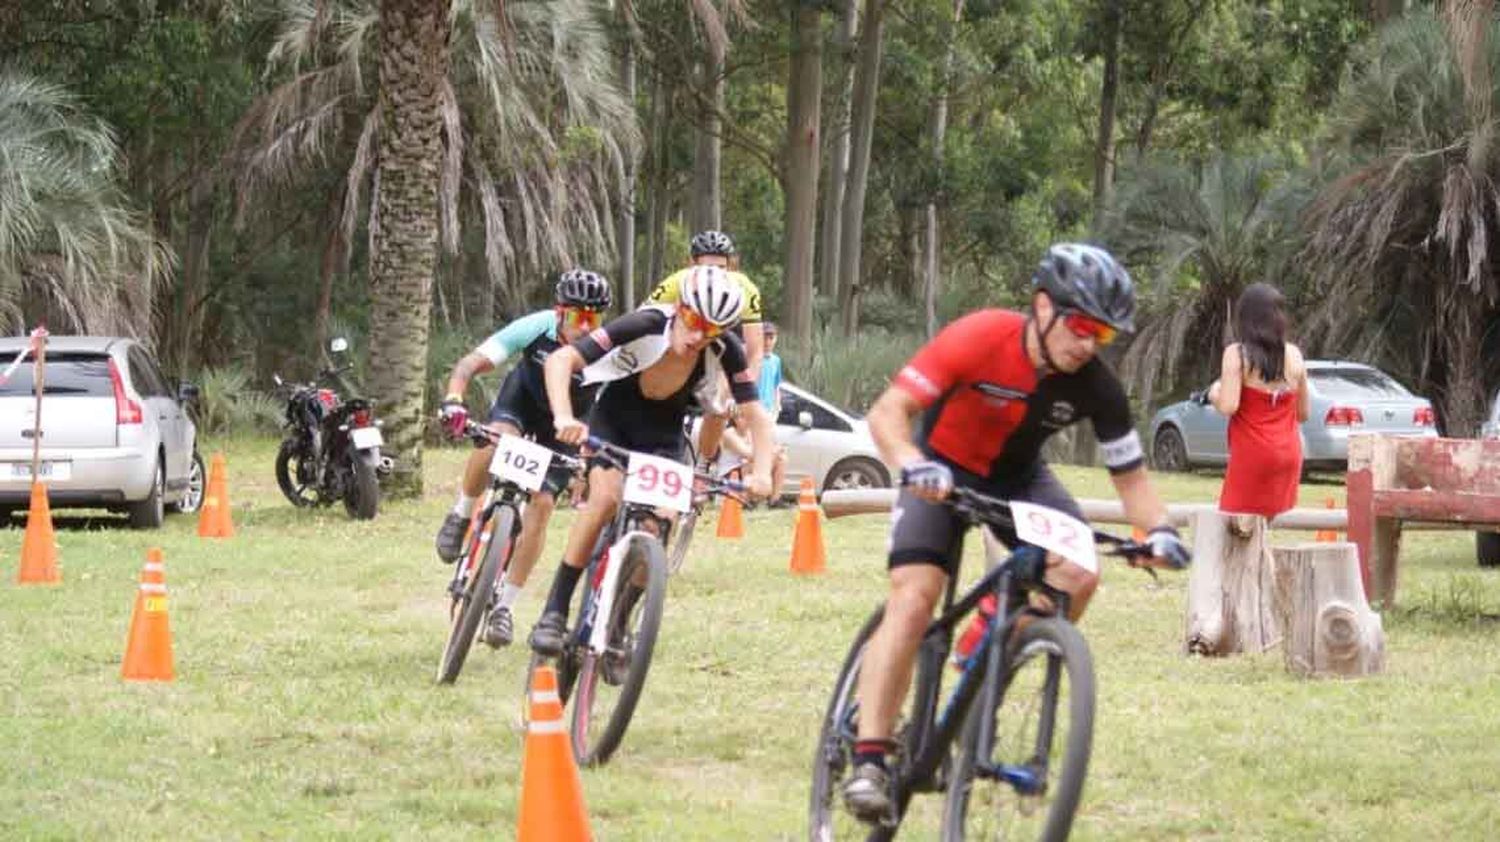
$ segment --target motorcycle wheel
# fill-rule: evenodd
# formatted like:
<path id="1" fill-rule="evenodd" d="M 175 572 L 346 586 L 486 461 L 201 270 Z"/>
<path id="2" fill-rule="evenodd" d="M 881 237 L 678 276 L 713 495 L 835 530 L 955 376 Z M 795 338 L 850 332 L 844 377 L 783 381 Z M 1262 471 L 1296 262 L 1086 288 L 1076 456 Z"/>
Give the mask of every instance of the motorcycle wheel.
<path id="1" fill-rule="evenodd" d="M 380 491 L 375 466 L 371 460 L 356 455 L 351 458 L 351 470 L 350 481 L 344 497 L 344 505 L 350 517 L 357 520 L 372 520 L 378 512 Z"/>
<path id="2" fill-rule="evenodd" d="M 297 441 L 290 439 L 282 441 L 275 462 L 275 471 L 278 485 L 283 494 L 295 507 L 311 507 L 317 505 L 320 501 L 319 491 L 315 483 L 303 483 L 299 477 L 306 473 L 314 473 L 303 469 L 303 463 L 308 457 Z"/>

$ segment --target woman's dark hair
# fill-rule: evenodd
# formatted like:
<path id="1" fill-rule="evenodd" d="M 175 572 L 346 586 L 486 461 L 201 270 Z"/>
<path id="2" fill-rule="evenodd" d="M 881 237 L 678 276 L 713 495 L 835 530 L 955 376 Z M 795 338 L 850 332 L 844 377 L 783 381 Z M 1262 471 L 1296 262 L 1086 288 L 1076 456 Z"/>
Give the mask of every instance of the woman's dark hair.
<path id="1" fill-rule="evenodd" d="M 1283 306 L 1285 302 L 1283 295 L 1273 286 L 1263 283 L 1254 283 L 1245 289 L 1239 298 L 1236 307 L 1236 329 L 1247 368 L 1256 371 L 1268 384 L 1282 380 L 1285 373 L 1285 347 L 1288 322 Z"/>

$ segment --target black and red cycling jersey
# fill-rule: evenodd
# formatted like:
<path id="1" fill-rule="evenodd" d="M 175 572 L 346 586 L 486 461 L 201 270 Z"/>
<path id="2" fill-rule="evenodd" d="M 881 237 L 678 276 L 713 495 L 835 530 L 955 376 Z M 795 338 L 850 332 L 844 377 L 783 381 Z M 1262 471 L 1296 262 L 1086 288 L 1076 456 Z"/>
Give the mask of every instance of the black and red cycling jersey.
<path id="1" fill-rule="evenodd" d="M 947 326 L 899 372 L 892 382 L 917 399 L 926 410 L 917 442 L 922 449 L 974 474 L 996 480 L 1027 474 L 1041 459 L 1041 449 L 1050 435 L 1086 417 L 1091 420 L 1110 473 L 1121 473 L 1138 467 L 1145 461 L 1124 388 L 1111 370 L 1096 357 L 1075 372 L 1040 375 L 1025 349 L 1026 315 L 996 308 L 973 312 Z"/>

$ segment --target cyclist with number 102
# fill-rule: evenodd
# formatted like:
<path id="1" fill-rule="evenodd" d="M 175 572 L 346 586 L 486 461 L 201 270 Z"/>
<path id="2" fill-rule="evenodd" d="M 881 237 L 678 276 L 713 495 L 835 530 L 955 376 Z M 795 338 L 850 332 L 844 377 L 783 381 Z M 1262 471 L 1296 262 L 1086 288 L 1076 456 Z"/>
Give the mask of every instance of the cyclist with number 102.
<path id="1" fill-rule="evenodd" d="M 682 461 L 687 447 L 682 422 L 691 401 L 709 401 L 721 375 L 727 377 L 733 399 L 747 415 L 753 450 L 748 492 L 759 499 L 770 496 L 774 425 L 760 403 L 741 340 L 731 331 L 746 307 L 741 285 L 719 266 L 696 266 L 684 277 L 679 300 L 674 304 L 648 305 L 616 319 L 550 355 L 545 366 L 546 385 L 558 441 L 575 446 L 591 436 L 621 449 Z M 529 639 L 535 653 L 556 658 L 564 647 L 570 599 L 605 525 L 612 519 L 623 497 L 625 475 L 617 464 L 594 458 L 588 476 L 589 498 L 573 523 L 544 613 Z M 568 385 L 578 371 L 586 384 L 603 383 L 586 424 L 578 418 Z"/>
<path id="2" fill-rule="evenodd" d="M 900 466 L 903 486 L 893 510 L 888 560 L 890 590 L 883 616 L 866 649 L 858 683 L 859 711 L 851 774 L 842 792 L 850 813 L 867 822 L 889 822 L 894 806 L 887 756 L 895 750 L 891 732 L 910 683 L 916 651 L 950 576 L 956 575 L 968 522 L 945 502 L 956 486 L 1000 500 L 1032 502 L 1086 521 L 1080 508 L 1039 456 L 1050 435 L 1086 417 L 1092 421 L 1108 471 L 1130 521 L 1147 532 L 1146 544 L 1164 566 L 1183 567 L 1191 560 L 1148 476 L 1126 395 L 1117 377 L 1095 354 L 1120 332 L 1133 330 L 1134 292 L 1128 273 L 1107 251 L 1089 245 L 1061 244 L 1050 247 L 1034 274 L 1031 313 L 993 309 L 974 312 L 952 323 L 910 360 L 867 414 L 871 432 L 887 463 Z M 1065 595 L 1070 621 L 1080 617 L 1097 585 L 1097 574 L 1048 553 L 1043 581 Z M 1013 532 L 995 536 L 1014 548 L 1019 542 Z M 913 419 L 922 416 L 921 436 L 913 437 Z"/>
<path id="3" fill-rule="evenodd" d="M 566 454 L 576 453 L 576 443 L 560 444 L 554 437 L 553 421 L 545 393 L 543 366 L 549 354 L 597 328 L 611 301 L 611 285 L 602 275 L 581 268 L 561 272 L 554 289 L 555 306 L 514 320 L 456 363 L 439 414 L 444 429 L 453 439 L 464 436 L 469 416 L 462 398 L 471 379 L 502 364 L 510 356 L 518 359 L 502 384 L 488 414 L 486 426 L 497 436 L 504 433 L 530 438 L 545 447 Z M 573 474 L 560 461 L 521 514 L 521 526 L 514 553 L 494 600 L 480 638 L 494 648 L 511 644 L 513 637 L 512 605 L 520 594 L 543 548 L 546 526 L 554 507 L 556 494 L 566 487 Z M 463 541 L 476 503 L 489 482 L 489 467 L 496 447 L 491 443 L 477 448 L 467 461 L 457 502 L 445 517 L 436 538 L 436 553 L 446 564 L 456 561 L 463 553 Z M 584 386 L 581 377 L 570 380 L 573 404 L 585 407 L 592 401 L 594 389 Z"/>

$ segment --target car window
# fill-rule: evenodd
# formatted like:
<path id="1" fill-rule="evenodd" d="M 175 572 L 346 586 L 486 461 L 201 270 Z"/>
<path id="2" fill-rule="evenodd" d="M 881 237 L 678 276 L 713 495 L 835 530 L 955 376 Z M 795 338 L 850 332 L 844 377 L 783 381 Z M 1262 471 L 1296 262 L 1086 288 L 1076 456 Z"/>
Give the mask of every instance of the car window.
<path id="1" fill-rule="evenodd" d="M 798 416 L 801 411 L 808 411 L 812 416 L 812 425 L 814 429 L 851 432 L 853 428 L 849 423 L 821 404 L 802 398 L 784 389 L 782 395 L 782 409 L 777 418 L 778 425 L 798 426 Z"/>
<path id="2" fill-rule="evenodd" d="M 177 390 L 173 388 L 171 379 L 166 376 L 153 357 L 148 353 L 144 353 L 143 357 L 153 377 L 160 383 L 163 395 L 175 399 Z"/>
<path id="3" fill-rule="evenodd" d="M 44 382 L 45 394 L 49 396 L 75 396 L 108 397 L 113 395 L 113 385 L 110 379 L 107 355 L 99 354 L 48 352 Z M 9 379 L 0 385 L 0 397 L 29 396 L 33 394 L 33 383 L 34 364 L 29 360 L 18 367 Z"/>
<path id="4" fill-rule="evenodd" d="M 137 391 L 144 397 L 160 397 L 168 395 L 165 385 L 157 373 L 150 361 L 139 347 L 133 346 L 128 350 L 127 358 L 130 371 L 131 381 Z"/>
<path id="5" fill-rule="evenodd" d="M 1320 395 L 1335 399 L 1378 398 L 1406 398 L 1412 396 L 1405 388 L 1382 372 L 1372 369 L 1323 369 L 1311 368 L 1309 372 L 1310 381 Z"/>

